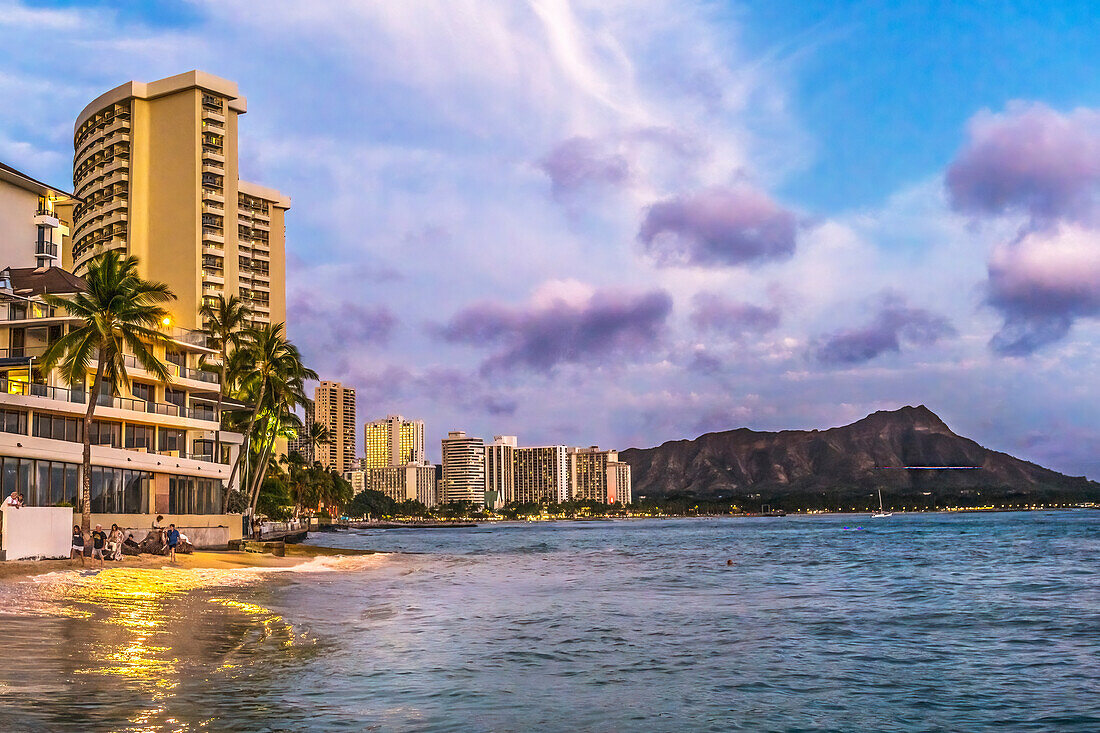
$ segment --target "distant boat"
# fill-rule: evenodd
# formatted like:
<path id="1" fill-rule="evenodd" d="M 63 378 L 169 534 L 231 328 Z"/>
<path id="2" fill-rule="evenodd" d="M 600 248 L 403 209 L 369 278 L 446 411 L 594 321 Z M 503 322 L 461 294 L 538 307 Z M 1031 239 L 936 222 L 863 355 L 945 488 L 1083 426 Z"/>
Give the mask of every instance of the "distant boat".
<path id="1" fill-rule="evenodd" d="M 887 512 L 884 510 L 882 497 L 881 492 L 881 487 L 878 490 L 879 505 L 880 503 L 879 510 L 872 512 L 871 517 L 874 518 L 883 517 L 887 517 L 892 516 L 892 512 Z"/>

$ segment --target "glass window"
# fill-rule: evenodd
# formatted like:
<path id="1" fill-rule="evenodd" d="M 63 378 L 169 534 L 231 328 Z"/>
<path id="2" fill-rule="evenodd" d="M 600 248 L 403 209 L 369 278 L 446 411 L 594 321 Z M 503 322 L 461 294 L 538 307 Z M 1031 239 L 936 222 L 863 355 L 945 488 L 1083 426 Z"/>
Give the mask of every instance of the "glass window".
<path id="1" fill-rule="evenodd" d="M 105 469 L 98 467 L 93 467 L 91 479 L 91 505 L 93 513 L 106 513 L 106 486 L 107 478 Z"/>
<path id="2" fill-rule="evenodd" d="M 154 428 L 146 425 L 132 424 L 126 424 L 125 448 L 145 448 L 149 450 L 153 449 Z"/>
<path id="3" fill-rule="evenodd" d="M 159 435 L 158 450 L 162 451 L 185 451 L 185 432 L 182 430 L 166 428 L 159 428 Z"/>
<path id="4" fill-rule="evenodd" d="M 50 462 L 50 471 L 51 493 L 59 490 L 64 493 L 64 484 L 65 464 L 58 462 Z M 67 499 L 75 507 L 79 506 L 79 500 L 77 492 L 75 490 L 70 497 L 59 497 L 58 503 Z"/>
<path id="5" fill-rule="evenodd" d="M 77 499 L 81 490 L 79 478 L 79 467 L 75 464 L 67 464 L 65 467 L 65 473 L 63 486 L 59 487 L 61 497 L 68 497 L 69 502 L 75 506 L 79 503 Z M 64 498 L 59 498 L 59 502 Z"/>

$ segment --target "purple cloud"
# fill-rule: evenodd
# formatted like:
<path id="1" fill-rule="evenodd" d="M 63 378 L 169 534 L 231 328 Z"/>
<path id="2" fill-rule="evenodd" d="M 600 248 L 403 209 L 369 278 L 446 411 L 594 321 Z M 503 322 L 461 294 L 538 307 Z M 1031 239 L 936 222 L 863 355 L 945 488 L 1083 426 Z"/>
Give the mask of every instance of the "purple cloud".
<path id="1" fill-rule="evenodd" d="M 1017 102 L 1009 105 L 1003 114 L 985 112 L 975 116 L 969 123 L 969 141 L 947 169 L 945 180 L 951 204 L 956 210 L 967 213 L 993 215 L 1016 211 L 1027 213 L 1035 222 L 1064 216 L 1079 219 L 1093 218 L 1100 193 L 1100 112 L 1085 108 L 1062 114 L 1042 104 Z"/>
<path id="2" fill-rule="evenodd" d="M 781 315 L 778 308 L 765 308 L 748 303 L 728 300 L 716 293 L 702 292 L 693 297 L 694 310 L 689 318 L 697 330 L 725 333 L 736 340 L 752 333 L 759 334 L 774 330 L 779 324 Z"/>
<path id="3" fill-rule="evenodd" d="M 815 358 L 822 363 L 833 365 L 851 365 L 864 363 L 888 352 L 900 353 L 903 342 L 912 346 L 930 346 L 942 339 L 956 335 L 954 327 L 943 317 L 926 310 L 907 306 L 902 298 L 892 295 L 883 295 L 876 316 L 868 324 L 854 329 L 838 331 L 823 338 L 814 349 Z"/>
<path id="4" fill-rule="evenodd" d="M 1054 228 L 1025 232 L 1015 241 L 997 248 L 990 257 L 987 302 L 1000 311 L 1004 318 L 1003 326 L 990 342 L 993 350 L 1006 355 L 1027 355 L 1066 336 L 1077 318 L 1100 316 L 1100 246 L 1095 230 L 1064 223 Z"/>
<path id="5" fill-rule="evenodd" d="M 649 350 L 660 339 L 672 307 L 671 297 L 664 290 L 636 293 L 617 290 L 601 290 L 580 295 L 537 297 L 527 306 L 515 307 L 490 302 L 473 305 L 457 313 L 448 323 L 436 330 L 448 342 L 499 348 L 482 366 L 482 371 L 510 370 L 522 367 L 541 372 L 548 372 L 561 363 L 598 363 L 602 360 L 636 356 Z"/>
<path id="6" fill-rule="evenodd" d="M 399 321 L 394 313 L 386 306 L 348 302 L 335 303 L 314 295 L 298 294 L 290 298 L 287 308 L 287 319 L 294 329 L 293 337 L 302 341 L 314 354 L 323 355 L 346 344 L 387 344 Z"/>
<path id="7" fill-rule="evenodd" d="M 764 193 L 744 185 L 731 188 L 714 188 L 687 195 L 674 197 L 648 206 L 637 237 L 648 254 L 661 266 L 736 266 L 788 258 L 793 254 L 796 244 L 797 219 L 794 213 L 782 207 Z"/>
<path id="8" fill-rule="evenodd" d="M 609 150 L 605 144 L 591 138 L 577 136 L 566 140 L 554 147 L 539 163 L 539 167 L 549 176 L 555 196 L 575 191 L 591 184 L 621 184 L 628 180 L 630 173 L 630 163 L 624 155 Z"/>

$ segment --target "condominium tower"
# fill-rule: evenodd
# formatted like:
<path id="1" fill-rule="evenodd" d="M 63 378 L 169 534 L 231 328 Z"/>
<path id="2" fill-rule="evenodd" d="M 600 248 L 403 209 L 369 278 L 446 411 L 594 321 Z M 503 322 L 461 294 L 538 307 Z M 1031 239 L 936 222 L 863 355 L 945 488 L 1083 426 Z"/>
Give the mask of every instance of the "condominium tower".
<path id="1" fill-rule="evenodd" d="M 0 162 L 0 257 L 3 265 L 26 266 L 33 261 L 38 268 L 59 265 L 61 260 L 60 253 L 69 236 L 73 201 L 69 195 Z"/>
<path id="2" fill-rule="evenodd" d="M 99 96 L 80 112 L 74 127 L 73 193 L 82 201 L 75 206 L 72 245 L 63 254 L 63 266 L 82 276 L 91 257 L 110 249 L 137 256 L 142 277 L 166 283 L 179 299 L 170 305 L 175 324 L 189 329 L 202 327 L 199 310 L 204 301 L 219 295 L 238 295 L 251 308 L 254 324 L 285 322 L 284 216 L 291 203 L 288 197 L 270 188 L 238 180 L 238 119 L 247 109 L 235 83 L 197 70 L 149 83 L 130 81 Z"/>
<path id="3" fill-rule="evenodd" d="M 493 442 L 485 446 L 486 454 L 486 503 L 488 507 L 495 509 L 513 501 L 515 488 L 514 473 L 515 460 L 514 455 L 517 445 L 517 436 L 498 436 L 494 437 Z"/>
<path id="4" fill-rule="evenodd" d="M 363 469 L 367 470 L 411 464 L 422 465 L 426 463 L 424 428 L 424 422 L 420 420 L 407 420 L 400 415 L 390 415 L 383 419 L 364 424 L 364 456 L 361 463 Z"/>
<path id="5" fill-rule="evenodd" d="M 485 445 L 481 438 L 468 437 L 464 431 L 451 431 L 442 441 L 442 495 L 439 502 L 469 501 L 482 506 L 485 502 Z"/>
<path id="6" fill-rule="evenodd" d="M 570 450 L 570 480 L 572 499 L 578 501 L 593 501 L 606 504 L 620 503 L 626 504 L 631 502 L 630 466 L 618 460 L 618 453 L 614 450 L 601 451 L 596 445 L 588 448 L 574 448 Z"/>
<path id="7" fill-rule="evenodd" d="M 570 477 L 568 448 L 564 445 L 525 447 L 516 448 L 514 452 L 514 501 L 522 503 L 559 503 L 567 501 L 570 497 L 569 481 Z"/>
<path id="8" fill-rule="evenodd" d="M 356 398 L 354 389 L 343 387 L 342 383 L 331 381 L 321 381 L 316 389 L 313 409 L 314 422 L 327 426 L 329 434 L 329 442 L 316 447 L 314 459 L 330 470 L 334 470 L 342 474 L 354 468 L 356 439 Z"/>

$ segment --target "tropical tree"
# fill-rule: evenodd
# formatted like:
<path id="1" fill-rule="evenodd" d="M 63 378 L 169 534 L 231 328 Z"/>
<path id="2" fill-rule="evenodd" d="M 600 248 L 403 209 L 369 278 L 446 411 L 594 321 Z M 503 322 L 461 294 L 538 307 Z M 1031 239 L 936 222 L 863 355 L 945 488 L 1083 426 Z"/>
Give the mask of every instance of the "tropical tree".
<path id="1" fill-rule="evenodd" d="M 282 367 L 271 374 L 267 388 L 267 403 L 263 405 L 265 416 L 263 427 L 260 433 L 259 460 L 250 483 L 250 493 L 253 508 L 264 477 L 278 437 L 290 438 L 302 428 L 301 421 L 294 413 L 294 408 L 307 402 L 304 385 L 305 379 L 316 379 L 317 375 L 302 364 L 296 349 L 291 345 L 292 355 L 288 357 Z"/>
<path id="2" fill-rule="evenodd" d="M 47 348 L 41 362 L 43 371 L 48 372 L 59 365 L 62 378 L 71 387 L 84 384 L 93 361 L 95 369 L 83 425 L 83 453 L 81 482 L 82 528 L 87 533 L 91 525 L 91 425 L 103 382 L 130 385 L 124 357 L 127 347 L 144 370 L 164 382 L 171 380 L 168 367 L 154 352 L 153 347 L 166 345 L 169 339 L 158 329 L 168 318 L 168 311 L 160 305 L 175 298 L 166 284 L 143 280 L 137 273 L 138 259 L 132 256 L 122 257 L 115 251 L 108 251 L 90 261 L 85 278 L 86 290 L 68 298 L 50 294 L 43 296 L 48 304 L 64 309 L 70 316 L 80 319 L 78 324 Z"/>
<path id="3" fill-rule="evenodd" d="M 319 447 L 323 445 L 328 445 L 331 441 L 332 437 L 328 426 L 322 423 L 314 422 L 310 424 L 305 436 L 310 447 L 310 451 L 316 463 L 316 454 Z"/>
<path id="4" fill-rule="evenodd" d="M 206 330 L 210 340 L 210 346 L 219 350 L 220 361 L 217 366 L 220 387 L 218 396 L 216 412 L 219 421 L 215 436 L 215 460 L 220 462 L 222 453 L 220 436 L 222 425 L 222 410 L 224 397 L 228 395 L 230 387 L 228 383 L 229 355 L 239 349 L 247 333 L 246 328 L 252 311 L 237 296 L 233 295 L 227 298 L 220 294 L 212 301 L 205 301 L 200 310 L 200 314 L 206 323 Z"/>
<path id="5" fill-rule="evenodd" d="M 236 366 L 239 370 L 237 377 L 240 391 L 253 404 L 243 432 L 249 440 L 256 438 L 253 432 L 262 412 L 279 402 L 270 398 L 273 387 L 280 386 L 290 387 L 303 371 L 316 379 L 316 374 L 304 367 L 297 349 L 285 338 L 284 323 L 264 325 L 251 331 L 249 342 L 237 351 Z M 232 485 L 247 454 L 252 451 L 241 449 L 232 467 L 227 485 Z M 251 507 L 255 508 L 255 497 L 249 493 Z"/>

